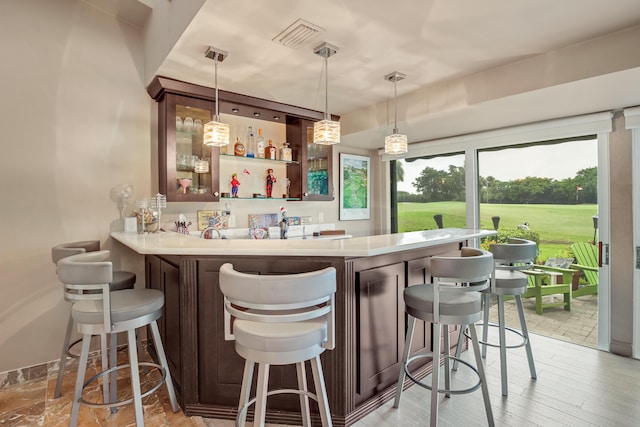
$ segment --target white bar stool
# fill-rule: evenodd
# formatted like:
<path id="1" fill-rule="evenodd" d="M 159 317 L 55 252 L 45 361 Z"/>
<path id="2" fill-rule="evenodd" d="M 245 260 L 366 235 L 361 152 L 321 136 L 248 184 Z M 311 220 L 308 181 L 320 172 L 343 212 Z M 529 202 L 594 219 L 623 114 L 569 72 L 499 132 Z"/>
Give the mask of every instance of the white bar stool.
<path id="1" fill-rule="evenodd" d="M 53 263 L 57 265 L 58 261 L 66 257 L 83 253 L 96 251 L 100 251 L 100 240 L 89 240 L 66 243 L 54 246 L 51 251 L 52 259 Z M 64 339 L 59 364 L 58 376 L 54 393 L 54 398 L 60 398 L 62 385 L 66 366 L 67 356 L 72 357 L 78 357 L 69 350 L 81 341 L 79 340 L 70 343 L 74 323 L 70 310 Z M 136 281 L 136 275 L 128 271 L 113 271 L 113 280 L 109 283 L 111 292 L 126 289 L 133 289 Z M 102 350 L 106 349 L 106 336 L 101 344 Z M 106 352 L 103 351 L 103 364 L 107 364 L 106 357 Z M 114 334 L 112 345 L 116 345 Z M 68 303 L 70 301 L 65 299 Z"/>
<path id="2" fill-rule="evenodd" d="M 78 424 L 79 408 L 81 404 L 96 407 L 112 408 L 133 402 L 135 408 L 136 426 L 144 426 L 142 398 L 152 393 L 166 382 L 173 412 L 177 411 L 178 407 L 172 381 L 156 321 L 161 316 L 164 303 L 164 295 L 160 291 L 152 289 L 129 289 L 111 293 L 109 283 L 113 280 L 112 263 L 108 261 L 109 251 L 97 251 L 70 256 L 59 260 L 57 267 L 57 274 L 64 286 L 65 298 L 72 302 L 72 316 L 78 330 L 83 335 L 81 352 L 74 395 L 72 403 L 70 425 L 74 427 Z M 84 383 L 90 344 L 92 335 L 101 335 L 104 343 L 106 334 L 113 334 L 126 331 L 128 338 L 129 364 L 116 367 L 113 362 L 111 367 L 102 371 Z M 160 364 L 145 362 L 139 363 L 136 344 L 136 329 L 149 325 L 151 329 Z M 111 397 L 106 390 L 106 376 L 128 366 L 131 372 L 132 398 L 116 402 L 116 383 L 111 384 Z M 162 371 L 162 379 L 149 390 L 142 394 L 138 369 L 139 365 L 155 367 Z M 85 387 L 99 377 L 103 378 L 104 403 L 89 402 L 83 399 L 82 394 Z M 111 347 L 112 360 L 115 360 L 115 347 Z"/>
<path id="3" fill-rule="evenodd" d="M 525 346 L 531 379 L 536 379 L 537 375 L 526 322 L 521 296 L 527 289 L 528 278 L 521 270 L 531 269 L 537 254 L 537 246 L 535 242 L 523 239 L 512 238 L 505 244 L 491 244 L 489 250 L 494 255 L 495 270 L 490 289 L 484 291 L 484 314 L 482 336 L 482 356 L 486 358 L 486 350 L 487 346 L 499 348 L 500 354 L 502 396 L 508 396 L 508 382 L 506 350 Z M 505 326 L 504 296 L 513 296 L 515 299 L 521 330 Z M 498 324 L 489 323 L 489 312 L 492 294 L 497 296 L 498 314 Z M 488 327 L 498 327 L 499 337 L 498 343 L 488 341 Z M 520 342 L 507 346 L 506 338 L 506 331 L 516 334 L 521 338 Z M 462 344 L 462 333 L 458 343 L 457 356 Z M 454 362 L 454 371 L 456 366 Z"/>
<path id="4" fill-rule="evenodd" d="M 394 407 L 398 409 L 406 377 L 422 387 L 431 390 L 431 403 L 430 426 L 438 426 L 438 393 L 444 393 L 448 398 L 450 394 L 470 393 L 481 387 L 488 424 L 493 427 L 494 421 L 478 340 L 474 323 L 482 318 L 482 304 L 480 291 L 489 287 L 489 279 L 493 271 L 493 257 L 491 253 L 479 249 L 462 248 L 460 257 L 434 256 L 430 258 L 433 283 L 407 287 L 404 291 L 404 298 L 408 320 L 408 326 L 400 373 L 397 384 Z M 448 325 L 468 325 L 476 363 L 476 367 L 465 361 L 459 360 L 450 355 L 449 336 Z M 416 319 L 431 322 L 433 326 L 433 352 L 409 357 Z M 478 375 L 479 381 L 473 386 L 465 389 L 451 390 L 449 364 L 451 358 L 471 368 Z M 422 382 L 409 373 L 409 362 L 422 357 L 432 358 L 431 386 Z M 439 388 L 439 371 L 441 356 L 444 360 L 445 388 Z M 441 355 L 440 341 L 441 331 L 444 342 L 444 355 Z"/>
<path id="5" fill-rule="evenodd" d="M 265 426 L 267 396 L 282 393 L 294 393 L 300 396 L 303 426 L 311 426 L 309 397 L 317 401 L 322 425 L 326 427 L 332 425 L 331 417 L 319 355 L 326 350 L 335 348 L 334 335 L 336 269 L 331 267 L 314 272 L 285 275 L 258 275 L 241 273 L 234 270 L 232 265 L 228 263 L 221 266 L 219 276 L 220 288 L 224 296 L 226 312 L 234 318 L 233 324 L 225 322 L 225 338 L 229 340 L 235 339 L 236 352 L 245 359 L 245 365 L 236 421 L 236 425 L 244 426 L 246 422 L 247 408 L 255 402 L 254 426 Z M 296 364 L 299 389 L 284 389 L 268 391 L 269 365 L 282 365 Z M 305 369 L 305 360 L 310 362 L 314 380 L 316 394 L 308 392 Z M 258 377 L 255 397 L 249 401 L 254 367 L 258 363 Z"/>

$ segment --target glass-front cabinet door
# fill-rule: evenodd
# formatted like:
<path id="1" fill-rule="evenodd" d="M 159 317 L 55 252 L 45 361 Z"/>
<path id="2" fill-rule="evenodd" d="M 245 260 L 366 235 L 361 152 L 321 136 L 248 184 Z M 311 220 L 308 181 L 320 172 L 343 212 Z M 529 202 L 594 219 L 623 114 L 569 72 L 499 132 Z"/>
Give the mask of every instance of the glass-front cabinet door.
<path id="1" fill-rule="evenodd" d="M 306 200 L 333 200 L 333 189 L 330 190 L 331 184 L 330 176 L 331 178 L 330 167 L 332 150 L 331 146 L 314 144 L 313 141 L 313 126 L 306 127 L 306 167 L 304 172 L 306 175 L 306 189 L 304 196 Z"/>
<path id="2" fill-rule="evenodd" d="M 331 146 L 318 145 L 313 143 L 313 121 L 297 118 L 287 118 L 287 140 L 291 146 L 294 158 L 300 159 L 300 166 L 291 166 L 288 174 L 291 181 L 291 195 L 305 201 L 329 201 L 334 199 L 334 193 L 332 177 L 332 150 Z"/>
<path id="3" fill-rule="evenodd" d="M 162 115 L 165 119 L 164 126 L 160 123 L 159 148 L 160 160 L 160 193 L 166 194 L 168 201 L 217 201 L 219 196 L 219 174 L 218 167 L 219 149 L 214 147 L 203 144 L 203 125 L 212 119 L 215 107 L 213 102 L 178 95 L 166 94 L 164 101 L 160 103 L 160 108 L 166 109 Z M 163 163 L 166 167 L 164 171 L 162 167 Z M 163 141 L 163 127 L 165 141 Z"/>

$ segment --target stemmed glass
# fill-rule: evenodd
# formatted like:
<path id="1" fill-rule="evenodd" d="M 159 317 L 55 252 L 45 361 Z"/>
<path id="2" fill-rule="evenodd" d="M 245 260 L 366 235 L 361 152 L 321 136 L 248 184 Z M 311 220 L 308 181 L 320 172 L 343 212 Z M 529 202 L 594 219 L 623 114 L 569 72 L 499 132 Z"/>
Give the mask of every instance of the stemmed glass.
<path id="1" fill-rule="evenodd" d="M 178 179 L 178 181 L 179 184 L 182 189 L 182 193 L 186 195 L 187 189 L 191 184 L 192 182 L 192 179 L 190 178 L 182 178 Z"/>

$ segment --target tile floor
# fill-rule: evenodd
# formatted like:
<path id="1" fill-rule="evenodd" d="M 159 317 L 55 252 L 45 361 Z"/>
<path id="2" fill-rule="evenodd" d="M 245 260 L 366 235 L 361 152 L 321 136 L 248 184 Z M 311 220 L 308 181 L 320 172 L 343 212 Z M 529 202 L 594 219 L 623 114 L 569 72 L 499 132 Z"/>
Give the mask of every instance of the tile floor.
<path id="1" fill-rule="evenodd" d="M 57 377 L 57 363 L 51 363 L 45 376 L 44 372 L 31 372 L 33 378 L 25 378 L 16 384 L 0 388 L 0 427 L 29 426 L 67 426 L 69 421 L 70 401 L 74 386 L 74 374 L 66 375 L 64 380 L 62 397 L 53 400 L 53 394 Z M 567 312 L 560 308 L 546 309 L 543 315 L 536 315 L 533 299 L 524 300 L 527 320 L 532 333 L 594 348 L 597 341 L 597 296 L 586 296 L 572 300 L 572 312 Z M 234 425 L 231 421 L 205 420 L 199 417 L 186 417 L 182 411 L 172 414 L 165 386 L 158 391 L 144 399 L 146 426 L 226 427 Z M 81 407 L 80 426 L 135 426 L 135 418 L 132 405 L 126 405 L 113 415 L 106 410 Z M 507 301 L 506 306 L 507 324 L 518 325 L 514 301 Z M 160 376 L 157 371 L 151 370 L 142 379 L 144 391 L 145 384 L 151 384 Z M 126 393 L 127 375 L 125 370 L 119 373 L 119 392 Z M 97 383 L 90 386 L 86 396 L 101 397 L 101 390 Z M 77 359 L 72 359 L 67 365 L 69 371 L 75 371 L 77 367 Z M 90 368 L 94 373 L 99 365 L 99 360 L 94 360 Z M 126 357 L 126 351 L 119 351 L 120 357 Z M 491 310 L 491 316 L 495 318 L 497 310 Z"/>

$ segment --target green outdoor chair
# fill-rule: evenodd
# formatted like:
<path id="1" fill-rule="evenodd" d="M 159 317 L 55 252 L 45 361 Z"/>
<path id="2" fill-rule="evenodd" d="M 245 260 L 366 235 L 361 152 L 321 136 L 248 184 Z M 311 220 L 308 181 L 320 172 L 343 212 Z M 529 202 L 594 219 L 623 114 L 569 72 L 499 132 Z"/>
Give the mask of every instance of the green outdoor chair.
<path id="1" fill-rule="evenodd" d="M 591 294 L 597 295 L 598 291 L 598 247 L 589 243 L 575 243 L 570 246 L 576 260 L 575 264 L 571 264 L 571 268 L 579 270 L 583 273 L 587 283 L 578 287 L 578 289 L 573 291 L 573 297 L 578 297 Z"/>
<path id="2" fill-rule="evenodd" d="M 524 298 L 535 298 L 536 304 L 536 313 L 540 315 L 543 314 L 543 310 L 546 308 L 563 306 L 565 311 L 571 311 L 572 285 L 572 281 L 574 270 L 542 265 L 536 265 L 534 269 L 521 271 L 528 276 L 528 282 L 527 291 L 521 296 Z M 563 295 L 563 301 L 543 302 L 543 296 L 556 295 L 558 294 Z M 559 283 L 558 277 L 562 275 L 562 283 Z"/>

